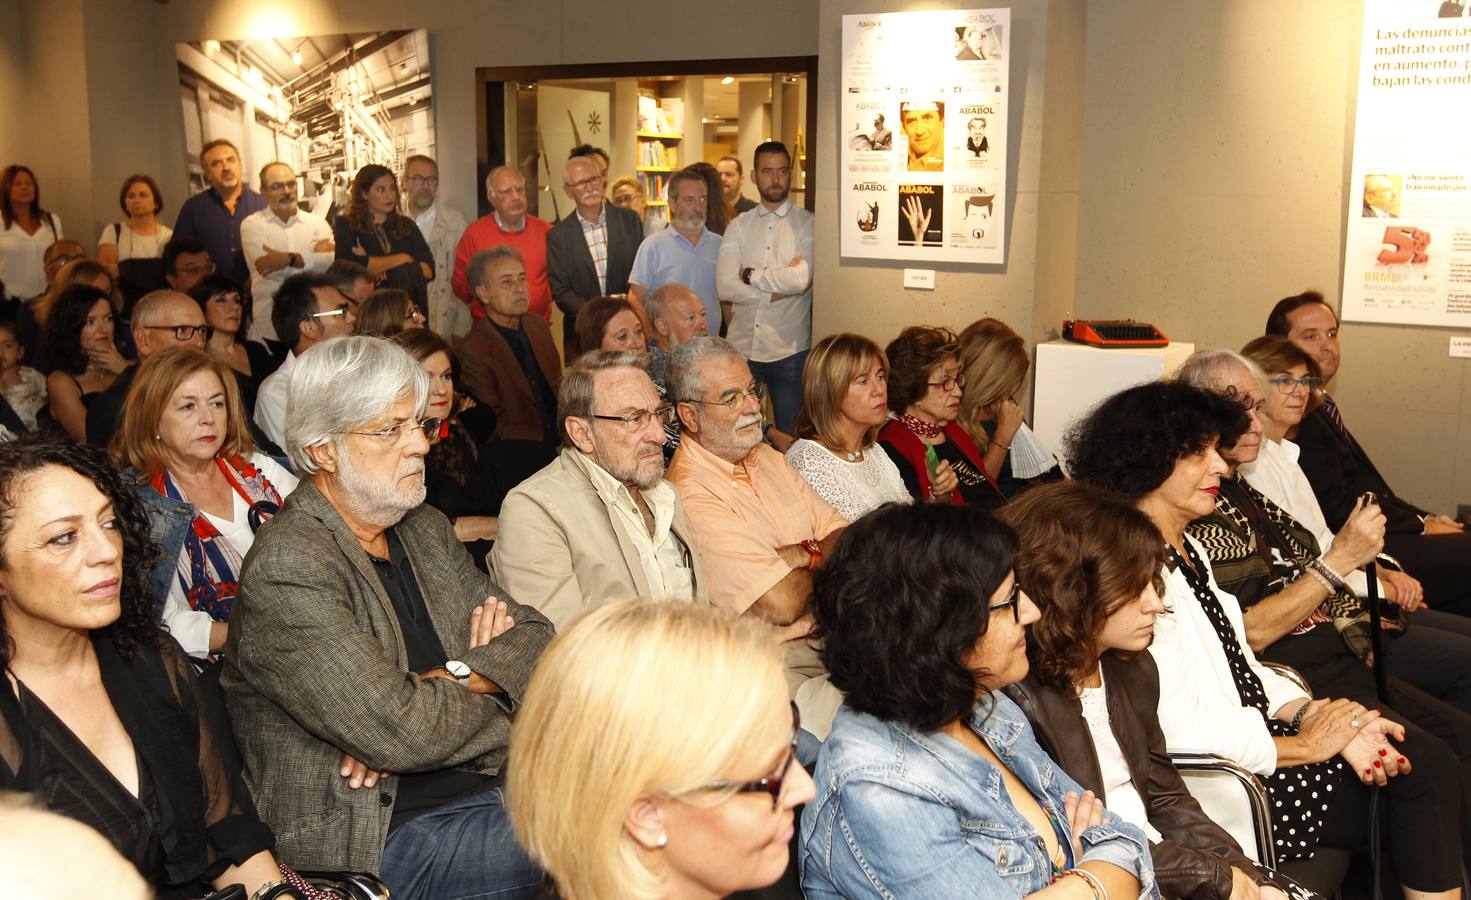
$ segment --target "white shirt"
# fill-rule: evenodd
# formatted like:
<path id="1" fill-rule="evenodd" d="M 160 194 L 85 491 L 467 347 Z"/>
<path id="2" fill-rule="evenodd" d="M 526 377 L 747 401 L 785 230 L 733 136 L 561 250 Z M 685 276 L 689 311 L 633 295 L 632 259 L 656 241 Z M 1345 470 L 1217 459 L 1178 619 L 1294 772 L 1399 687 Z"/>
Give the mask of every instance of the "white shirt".
<path id="1" fill-rule="evenodd" d="M 1099 766 L 1106 807 L 1124 820 L 1144 830 L 1149 840 L 1157 843 L 1163 836 L 1148 822 L 1148 813 L 1111 726 L 1107 705 L 1106 682 L 1095 688 L 1083 688 L 1080 692 L 1081 711 L 1089 729 Z"/>
<path id="2" fill-rule="evenodd" d="M 98 245 L 116 245 L 119 262 L 131 259 L 148 259 L 161 257 L 162 249 L 172 236 L 172 229 L 158 222 L 153 235 L 140 235 L 135 232 L 125 223 L 115 223 L 105 227 L 98 240 Z"/>
<path id="3" fill-rule="evenodd" d="M 761 204 L 743 213 L 729 224 L 722 240 L 716 274 L 718 300 L 733 304 L 727 336 L 751 361 L 773 363 L 811 347 L 812 270 L 814 249 L 813 214 L 787 200 L 774 211 Z M 752 268 L 749 286 L 740 279 L 744 268 Z M 794 266 L 789 263 L 799 255 L 803 261 Z"/>
<path id="4" fill-rule="evenodd" d="M 335 259 L 334 251 L 316 252 L 313 246 L 322 239 L 333 240 L 333 231 L 324 218 L 301 210 L 284 222 L 269 207 L 245 217 L 240 224 L 241 248 L 250 271 L 253 302 L 252 317 L 247 337 L 252 340 L 277 339 L 271 319 L 274 295 L 286 278 L 307 271 L 323 272 Z M 304 264 L 302 269 L 287 265 L 263 277 L 255 268 L 255 261 L 265 255 L 267 246 L 276 251 L 299 254 Z"/>
<path id="5" fill-rule="evenodd" d="M 64 237 L 60 217 L 52 214 L 49 220 L 43 217 L 35 233 L 29 234 L 17 223 L 13 222 L 8 229 L 0 225 L 0 282 L 4 283 L 9 298 L 25 300 L 38 296 L 46 291 L 48 285 L 45 273 L 44 257 L 47 247 Z"/>
<path id="6" fill-rule="evenodd" d="M 816 492 L 845 519 L 851 522 L 887 502 L 910 503 L 914 499 L 905 487 L 901 475 L 889 455 L 875 444 L 865 450 L 861 461 L 850 461 L 834 453 L 816 441 L 803 438 L 794 442 L 786 452 L 786 460 Z"/>
<path id="7" fill-rule="evenodd" d="M 1159 671 L 1160 694 L 1158 716 L 1169 751 L 1208 752 L 1223 756 L 1262 776 L 1272 773 L 1277 765 L 1277 751 L 1264 719 L 1255 708 L 1242 704 L 1223 648 L 1209 620 L 1181 570 L 1165 571 L 1166 591 L 1163 599 L 1169 611 L 1157 617 L 1154 642 L 1149 650 Z M 1294 683 L 1260 663 L 1248 644 L 1238 600 L 1221 589 L 1209 569 L 1208 555 L 1198 542 L 1186 534 L 1185 541 L 1192 546 L 1208 570 L 1208 584 L 1225 611 L 1248 664 L 1263 684 L 1271 713 L 1296 699 L 1309 699 Z"/>
<path id="8" fill-rule="evenodd" d="M 692 600 L 694 584 L 687 550 L 671 530 L 677 493 L 671 483 L 661 478 L 656 487 L 640 491 L 654 518 L 654 529 L 651 535 L 642 513 L 626 486 L 581 452 L 569 454 L 584 469 L 613 520 L 631 540 L 638 552 L 641 566 L 651 590 L 650 600 Z"/>
<path id="9" fill-rule="evenodd" d="M 1250 485 L 1291 515 L 1315 536 L 1322 552 L 1326 552 L 1336 538 L 1327 523 L 1310 483 L 1298 463 L 1300 448 L 1294 443 L 1285 439 L 1279 442 L 1264 437 L 1257 460 L 1240 466 L 1238 471 Z M 1360 597 L 1367 595 L 1367 576 L 1361 569 L 1345 574 L 1345 582 Z M 1381 584 L 1380 597 L 1386 596 Z"/>
<path id="10" fill-rule="evenodd" d="M 163 623 L 186 652 L 195 657 L 204 658 L 209 656 L 209 640 L 213 619 L 207 612 L 190 607 L 180 579 L 177 575 L 171 581 L 162 616 Z M 238 491 L 232 490 L 232 513 L 228 520 L 207 513 L 203 514 L 238 554 L 243 559 L 253 545 L 254 533 L 249 526 L 248 513 L 250 505 Z M 259 468 L 284 500 L 299 484 L 298 478 L 265 454 L 254 452 L 247 461 Z"/>
<path id="11" fill-rule="evenodd" d="M 292 349 L 278 368 L 261 383 L 257 393 L 253 419 L 278 447 L 285 451 L 284 426 L 291 373 L 298 358 Z"/>
<path id="12" fill-rule="evenodd" d="M 438 204 L 436 200 L 425 211 L 415 216 L 414 220 L 426 241 L 430 239 L 438 213 Z"/>

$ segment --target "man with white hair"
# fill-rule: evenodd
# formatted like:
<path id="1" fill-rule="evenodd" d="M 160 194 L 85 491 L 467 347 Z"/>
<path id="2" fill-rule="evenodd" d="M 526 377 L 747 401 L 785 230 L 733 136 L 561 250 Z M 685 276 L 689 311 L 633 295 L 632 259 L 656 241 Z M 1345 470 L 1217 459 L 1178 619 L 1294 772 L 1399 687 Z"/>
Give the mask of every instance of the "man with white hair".
<path id="1" fill-rule="evenodd" d="M 525 179 L 519 172 L 509 166 L 498 166 L 489 173 L 486 182 L 486 196 L 494 210 L 467 226 L 456 247 L 454 268 L 451 283 L 454 294 L 469 305 L 473 318 L 478 320 L 486 315 L 476 300 L 474 287 L 467 279 L 468 266 L 478 252 L 500 245 L 509 245 L 519 252 L 526 269 L 531 312 L 550 323 L 552 298 L 548 283 L 548 234 L 551 224 L 529 213 Z"/>
<path id="2" fill-rule="evenodd" d="M 732 343 L 716 337 L 696 337 L 676 348 L 669 367 L 669 388 L 682 424 L 682 439 L 667 472 L 689 516 L 694 545 L 706 569 L 710 601 L 740 614 L 753 614 L 782 628 L 788 651 L 789 684 L 802 712 L 803 727 L 823 738 L 840 701 L 807 639 L 812 622 L 809 610 L 813 576 L 847 524 L 772 447 L 762 442 L 764 387 L 754 381 L 746 359 Z"/>
<path id="3" fill-rule="evenodd" d="M 706 600 L 704 579 L 683 508 L 672 484 L 664 480 L 664 425 L 673 421 L 674 408 L 661 400 L 644 368 L 645 357 L 634 351 L 599 351 L 582 356 L 564 374 L 559 393 L 562 449 L 557 459 L 507 494 L 500 511 L 500 535 L 492 551 L 493 570 L 502 584 L 519 596 L 535 600 L 539 609 L 561 629 L 585 611 L 626 598 Z"/>
<path id="4" fill-rule="evenodd" d="M 645 300 L 645 306 L 652 330 L 653 341 L 648 346 L 649 354 L 648 371 L 661 395 L 666 393 L 666 376 L 670 355 L 679 345 L 692 338 L 709 335 L 708 316 L 698 295 L 682 284 L 668 283 L 652 291 Z"/>
<path id="5" fill-rule="evenodd" d="M 259 536 L 244 566 L 221 678 L 244 762 L 244 773 L 261 816 L 275 829 L 281 858 L 299 869 L 376 871 L 398 898 L 468 896 L 492 884 L 506 896 L 530 896 L 540 876 L 516 843 L 504 807 L 501 778 L 514 711 L 553 628 L 537 611 L 519 604 L 473 564 L 446 517 L 425 503 L 424 460 L 436 419 L 424 419 L 429 383 L 421 367 L 395 343 L 372 337 L 342 337 L 322 343 L 298 360 L 290 382 L 285 433 L 288 454 L 304 481 Z"/>

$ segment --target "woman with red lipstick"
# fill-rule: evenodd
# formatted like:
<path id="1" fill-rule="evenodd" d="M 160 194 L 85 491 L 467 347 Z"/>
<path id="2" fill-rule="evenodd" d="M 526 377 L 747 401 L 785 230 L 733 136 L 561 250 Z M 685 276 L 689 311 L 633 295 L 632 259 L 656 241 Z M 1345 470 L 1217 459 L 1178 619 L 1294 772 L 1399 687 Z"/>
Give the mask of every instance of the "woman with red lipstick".
<path id="1" fill-rule="evenodd" d="M 1166 542 L 1165 602 L 1171 611 L 1157 618 L 1151 655 L 1158 669 L 1161 691 L 1157 713 L 1168 748 L 1211 752 L 1232 760 L 1262 777 L 1272 806 L 1277 861 L 1309 858 L 1320 845 L 1364 853 L 1369 847 L 1369 786 L 1380 787 L 1380 809 L 1388 816 L 1383 843 L 1408 898 L 1459 898 L 1462 849 L 1461 813 L 1462 776 L 1456 753 L 1447 743 L 1372 699 L 1372 677 L 1367 697 L 1334 679 L 1319 690 L 1348 695 L 1338 700 L 1311 699 L 1297 684 L 1260 662 L 1237 598 L 1221 589 L 1212 570 L 1210 547 L 1186 532 L 1189 525 L 1215 510 L 1222 480 L 1232 471 L 1222 455 L 1254 430 L 1250 413 L 1239 401 L 1180 382 L 1155 382 L 1127 389 L 1100 402 L 1072 432 L 1067 455 L 1072 476 L 1083 483 L 1123 494 L 1151 519 Z M 1331 627 L 1326 630 L 1346 661 L 1368 673 Z M 1361 738 L 1378 730 L 1399 744 L 1369 749 Z M 1332 885 L 1312 884 L 1315 889 L 1331 891 Z"/>
<path id="2" fill-rule="evenodd" d="M 255 527 L 275 513 L 297 484 L 297 478 L 269 456 L 255 450 L 233 373 L 224 362 L 197 349 L 177 346 L 149 357 L 136 377 L 123 410 L 123 424 L 111 448 L 115 459 L 127 472 L 150 513 L 164 557 L 149 577 L 150 597 L 163 608 L 163 623 L 189 654 L 203 659 L 223 649 L 243 559 L 253 544 Z"/>
<path id="3" fill-rule="evenodd" d="M 913 502 L 893 461 L 876 447 L 876 435 L 887 420 L 887 361 L 881 349 L 870 339 L 850 333 L 826 337 L 811 348 L 803 373 L 803 404 L 794 422 L 799 438 L 786 450 L 786 459 L 823 499 L 850 522 L 886 502 Z"/>
<path id="4" fill-rule="evenodd" d="M 274 840 L 217 749 L 208 711 L 209 697 L 198 689 L 185 653 L 158 625 L 146 589 L 146 567 L 153 554 L 146 511 L 100 450 L 53 438 L 32 436 L 0 446 L 0 493 L 7 509 L 0 519 L 0 738 L 0 789 L 27 792 L 42 806 L 94 828 L 140 871 L 162 900 L 195 897 L 239 882 L 248 895 L 282 878 L 270 849 Z"/>
<path id="5" fill-rule="evenodd" d="M 625 601 L 603 606 L 583 616 L 555 638 L 542 655 L 517 712 L 507 767 L 508 804 L 519 842 L 548 873 L 548 884 L 538 897 L 595 900 L 718 898 L 771 885 L 787 871 L 799 807 L 814 796 L 813 780 L 795 757 L 800 724 L 795 703 L 789 701 L 781 648 L 766 625 L 702 604 Z"/>
<path id="6" fill-rule="evenodd" d="M 960 343 L 950 329 L 910 326 L 885 348 L 889 364 L 887 396 L 892 419 L 879 431 L 878 440 L 898 468 L 908 490 L 914 498 L 991 509 L 1005 502 L 987 469 L 978 446 L 957 422 L 965 379 L 960 370 Z"/>

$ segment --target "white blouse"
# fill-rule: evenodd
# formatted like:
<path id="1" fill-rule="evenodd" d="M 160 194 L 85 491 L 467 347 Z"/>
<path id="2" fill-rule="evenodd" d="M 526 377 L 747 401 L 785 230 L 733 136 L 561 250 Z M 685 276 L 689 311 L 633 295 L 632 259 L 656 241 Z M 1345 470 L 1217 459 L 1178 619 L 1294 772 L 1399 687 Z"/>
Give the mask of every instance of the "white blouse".
<path id="1" fill-rule="evenodd" d="M 141 235 L 135 232 L 127 224 L 114 223 L 104 227 L 98 241 L 99 247 L 103 245 L 116 245 L 118 252 L 118 261 L 161 257 L 163 248 L 173 235 L 172 229 L 158 222 L 153 235 Z"/>
<path id="2" fill-rule="evenodd" d="M 52 244 L 62 239 L 63 231 L 60 217 L 52 214 L 50 219 L 43 218 L 34 234 L 29 234 L 16 222 L 7 228 L 0 224 L 0 282 L 4 283 L 7 295 L 13 299 L 29 299 L 44 293 L 47 288 L 44 263 L 45 250 Z"/>
<path id="3" fill-rule="evenodd" d="M 1107 705 L 1106 682 L 1102 682 L 1098 688 L 1081 688 L 1080 695 L 1082 714 L 1088 726 L 1099 764 L 1106 807 L 1124 820 L 1144 830 L 1149 840 L 1155 842 L 1162 840 L 1162 835 L 1149 823 L 1147 810 L 1131 774 L 1121 748 L 1111 727 Z"/>
<path id="4" fill-rule="evenodd" d="M 808 439 L 798 439 L 786 452 L 787 461 L 815 491 L 842 516 L 850 522 L 888 502 L 910 503 L 913 499 L 905 487 L 900 473 L 888 454 L 874 444 L 863 452 L 861 461 L 850 461 L 835 454 L 819 443 Z"/>

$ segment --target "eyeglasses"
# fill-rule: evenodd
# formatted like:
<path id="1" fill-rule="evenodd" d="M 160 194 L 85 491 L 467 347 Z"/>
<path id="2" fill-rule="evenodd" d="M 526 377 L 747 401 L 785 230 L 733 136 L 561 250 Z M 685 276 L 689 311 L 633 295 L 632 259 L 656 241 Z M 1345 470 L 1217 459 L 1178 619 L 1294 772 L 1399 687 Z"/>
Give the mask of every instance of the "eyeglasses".
<path id="1" fill-rule="evenodd" d="M 957 374 L 946 378 L 938 382 L 925 382 L 929 387 L 941 387 L 943 391 L 950 391 L 957 387 L 963 388 L 965 384 L 965 376 L 962 374 Z"/>
<path id="2" fill-rule="evenodd" d="M 664 425 L 672 425 L 675 419 L 675 407 L 671 405 L 663 405 L 654 410 L 639 410 L 625 415 L 619 416 L 592 414 L 591 418 L 601 420 L 622 422 L 628 431 L 637 432 L 645 429 L 651 420 L 656 418 Z"/>
<path id="3" fill-rule="evenodd" d="M 722 394 L 721 398 L 716 400 L 710 400 L 692 399 L 684 401 L 689 403 L 720 406 L 728 409 L 740 403 L 747 397 L 754 398 L 759 404 L 764 402 L 767 395 L 767 389 L 765 383 L 756 383 L 743 391 L 733 389 Z"/>
<path id="4" fill-rule="evenodd" d="M 603 176 L 599 175 L 595 175 L 573 182 L 569 182 L 568 186 L 580 191 L 599 186 L 604 180 Z"/>
<path id="5" fill-rule="evenodd" d="M 207 275 L 213 273 L 216 267 L 212 261 L 201 264 L 193 264 L 175 269 L 176 274 L 180 274 L 192 276 L 198 276 Z"/>
<path id="6" fill-rule="evenodd" d="M 733 790 L 738 793 L 763 792 L 771 795 L 773 811 L 779 807 L 783 788 L 789 771 L 796 757 L 800 732 L 800 714 L 795 702 L 791 702 L 793 729 L 786 757 L 774 775 L 752 781 L 717 781 L 696 789 L 702 791 L 716 791 Z"/>
<path id="7" fill-rule="evenodd" d="M 1322 384 L 1322 377 L 1309 375 L 1302 378 L 1296 378 L 1288 376 L 1280 376 L 1269 378 L 1268 381 L 1277 387 L 1278 391 L 1284 394 L 1292 394 L 1299 385 L 1305 388 L 1311 393 L 1316 390 Z"/>
<path id="8" fill-rule="evenodd" d="M 183 342 L 190 341 L 196 333 L 201 333 L 207 342 L 212 336 L 214 331 L 213 326 L 205 325 L 146 325 L 142 328 L 153 330 L 163 330 L 172 331 L 176 340 Z"/>
<path id="9" fill-rule="evenodd" d="M 288 181 L 272 182 L 266 185 L 267 190 L 274 192 L 282 191 L 288 188 L 295 189 L 298 185 L 298 179 L 292 179 Z"/>
<path id="10" fill-rule="evenodd" d="M 345 302 L 333 309 L 315 312 L 311 314 L 313 318 L 323 318 L 339 316 L 345 316 L 350 308 L 349 302 Z"/>
<path id="11" fill-rule="evenodd" d="M 45 264 L 52 265 L 63 266 L 77 260 L 86 258 L 81 254 L 65 254 L 54 257 Z"/>
<path id="12" fill-rule="evenodd" d="M 413 175 L 407 177 L 405 181 L 413 185 L 425 185 L 433 187 L 438 185 L 439 181 L 438 176 L 431 176 Z"/>
<path id="13" fill-rule="evenodd" d="M 1012 610 L 1014 621 L 1019 623 L 1019 614 L 1020 587 L 1019 582 L 1014 581 L 1013 586 L 1006 600 L 1000 603 L 988 606 L 988 610 L 992 612 L 1003 610 L 1009 607 Z"/>
<path id="14" fill-rule="evenodd" d="M 424 316 L 416 306 L 411 306 L 404 316 L 404 321 L 424 322 Z"/>
<path id="15" fill-rule="evenodd" d="M 396 446 L 401 444 L 417 430 L 422 433 L 426 440 L 430 440 L 439 431 L 441 420 L 436 417 L 430 417 L 420 421 L 407 421 L 391 427 L 375 431 L 349 431 L 344 433 L 371 437 L 381 440 L 387 440 L 391 445 Z"/>

